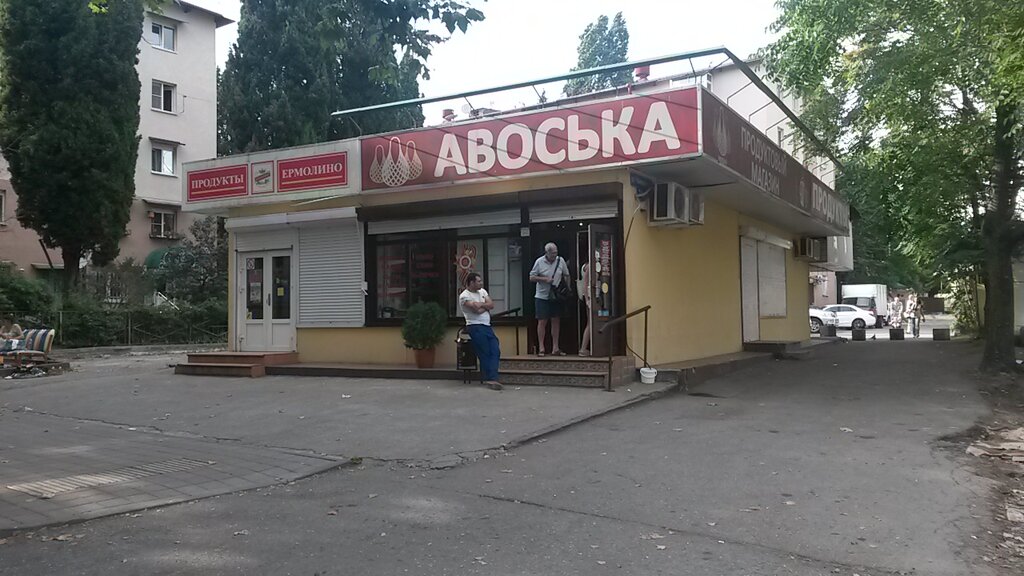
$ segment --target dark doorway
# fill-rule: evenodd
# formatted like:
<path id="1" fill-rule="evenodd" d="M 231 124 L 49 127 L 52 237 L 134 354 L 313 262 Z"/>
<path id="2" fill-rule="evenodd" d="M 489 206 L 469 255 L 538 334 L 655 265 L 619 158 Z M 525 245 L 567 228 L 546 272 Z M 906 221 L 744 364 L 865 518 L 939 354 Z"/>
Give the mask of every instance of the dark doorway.
<path id="1" fill-rule="evenodd" d="M 618 230 L 620 225 L 617 219 L 536 223 L 530 226 L 529 254 L 524 256 L 524 269 L 544 254 L 544 246 L 549 242 L 553 242 L 558 246 L 559 256 L 565 259 L 572 277 L 574 292 L 578 294 L 578 281 L 581 277 L 581 266 L 589 260 L 588 254 L 592 247 L 588 245 L 590 227 L 595 224 L 600 225 L 602 230 Z M 564 307 L 559 340 L 559 349 L 567 354 L 579 354 L 583 333 L 588 323 L 592 321 L 584 300 L 578 297 Z M 532 354 L 538 350 L 537 323 L 534 313 L 534 303 L 535 285 L 527 280 L 525 291 L 529 319 L 528 350 Z M 612 292 L 616 303 L 613 312 L 606 309 L 605 314 L 620 314 L 618 302 L 624 301 L 624 277 L 621 266 L 615 266 L 616 273 L 612 279 L 617 289 Z M 607 355 L 604 337 L 593 333 L 591 350 L 598 355 Z M 545 341 L 545 351 L 553 350 L 549 328 Z M 613 240 L 618 261 L 620 234 L 615 234 Z"/>

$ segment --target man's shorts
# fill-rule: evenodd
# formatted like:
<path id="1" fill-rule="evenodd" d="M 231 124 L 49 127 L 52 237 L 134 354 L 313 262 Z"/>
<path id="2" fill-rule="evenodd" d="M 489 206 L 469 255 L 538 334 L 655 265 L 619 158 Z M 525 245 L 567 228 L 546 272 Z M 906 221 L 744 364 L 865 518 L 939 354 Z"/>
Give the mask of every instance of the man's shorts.
<path id="1" fill-rule="evenodd" d="M 535 298 L 535 315 L 537 319 L 548 319 L 561 317 L 563 312 L 563 307 L 561 301 Z"/>

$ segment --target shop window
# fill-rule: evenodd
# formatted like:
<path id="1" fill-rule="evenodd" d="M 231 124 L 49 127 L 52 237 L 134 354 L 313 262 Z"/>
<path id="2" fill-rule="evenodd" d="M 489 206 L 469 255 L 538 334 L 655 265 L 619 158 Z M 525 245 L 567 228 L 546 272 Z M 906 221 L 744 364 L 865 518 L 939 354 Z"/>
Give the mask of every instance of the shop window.
<path id="1" fill-rule="evenodd" d="M 176 222 L 176 215 L 172 212 L 161 212 L 157 211 L 151 213 L 151 237 L 158 238 L 172 239 L 176 237 L 175 228 Z"/>
<path id="2" fill-rule="evenodd" d="M 423 240 L 418 241 L 383 244 L 377 246 L 377 304 L 376 309 L 378 318 L 403 318 L 410 305 L 420 302 L 435 302 L 444 306 L 446 301 L 444 290 L 446 279 L 446 267 L 444 263 L 444 240 Z"/>
<path id="3" fill-rule="evenodd" d="M 485 287 L 495 304 L 492 314 L 522 307 L 523 274 L 522 247 L 519 238 L 460 238 L 451 244 L 452 260 L 454 268 L 449 292 L 456 297 L 449 305 L 449 314 L 453 317 L 461 317 L 461 312 L 458 308 L 457 297 L 464 289 L 466 276 L 472 271 L 482 274 Z"/>
<path id="4" fill-rule="evenodd" d="M 171 113 L 175 113 L 176 90 L 176 86 L 165 82 L 154 80 L 152 83 L 152 98 L 151 105 L 152 109 Z"/>
<path id="5" fill-rule="evenodd" d="M 152 22 L 150 30 L 149 43 L 155 47 L 170 51 L 175 51 L 176 47 L 176 31 L 175 27 L 162 24 L 158 22 Z"/>
<path id="6" fill-rule="evenodd" d="M 522 244 L 518 236 L 486 237 L 459 237 L 457 231 L 453 230 L 439 238 L 437 233 L 382 237 L 377 237 L 374 255 L 376 262 L 375 286 L 370 293 L 375 297 L 374 314 L 376 319 L 403 318 L 408 307 L 418 302 L 436 302 L 444 308 L 452 319 L 463 318 L 456 301 L 464 288 L 466 276 L 471 272 L 481 273 L 485 286 L 495 303 L 494 313 L 522 307 L 523 297 L 523 281 Z M 506 227 L 499 227 L 502 234 L 508 234 Z"/>

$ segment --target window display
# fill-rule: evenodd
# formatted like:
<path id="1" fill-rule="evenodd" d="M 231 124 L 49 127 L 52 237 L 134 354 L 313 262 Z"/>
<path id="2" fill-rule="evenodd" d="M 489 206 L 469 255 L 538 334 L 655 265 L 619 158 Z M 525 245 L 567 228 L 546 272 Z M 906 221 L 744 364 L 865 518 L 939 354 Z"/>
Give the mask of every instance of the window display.
<path id="1" fill-rule="evenodd" d="M 504 236 L 476 237 L 459 237 L 458 232 L 453 229 L 439 238 L 438 233 L 372 237 L 376 239 L 376 285 L 371 292 L 375 297 L 374 308 L 377 319 L 403 318 L 409 306 L 419 301 L 439 303 L 454 320 L 462 317 L 456 302 L 458 295 L 463 290 L 466 276 L 472 271 L 484 275 L 484 284 L 495 303 L 495 313 L 522 306 L 523 278 L 521 238 Z M 494 231 L 506 234 L 511 233 L 503 227 Z"/>

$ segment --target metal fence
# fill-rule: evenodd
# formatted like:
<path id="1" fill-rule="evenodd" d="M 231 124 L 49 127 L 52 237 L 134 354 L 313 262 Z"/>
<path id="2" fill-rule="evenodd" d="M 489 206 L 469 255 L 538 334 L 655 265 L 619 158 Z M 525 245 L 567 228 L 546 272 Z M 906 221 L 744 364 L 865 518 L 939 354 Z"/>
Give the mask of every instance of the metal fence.
<path id="1" fill-rule="evenodd" d="M 66 348 L 103 346 L 222 343 L 227 341 L 227 318 L 211 318 L 200 313 L 179 311 L 169 308 L 146 309 L 89 311 L 59 311 L 44 313 L 0 312 L 0 318 L 10 316 L 25 330 L 36 328 L 49 328 L 56 329 L 55 345 Z"/>

